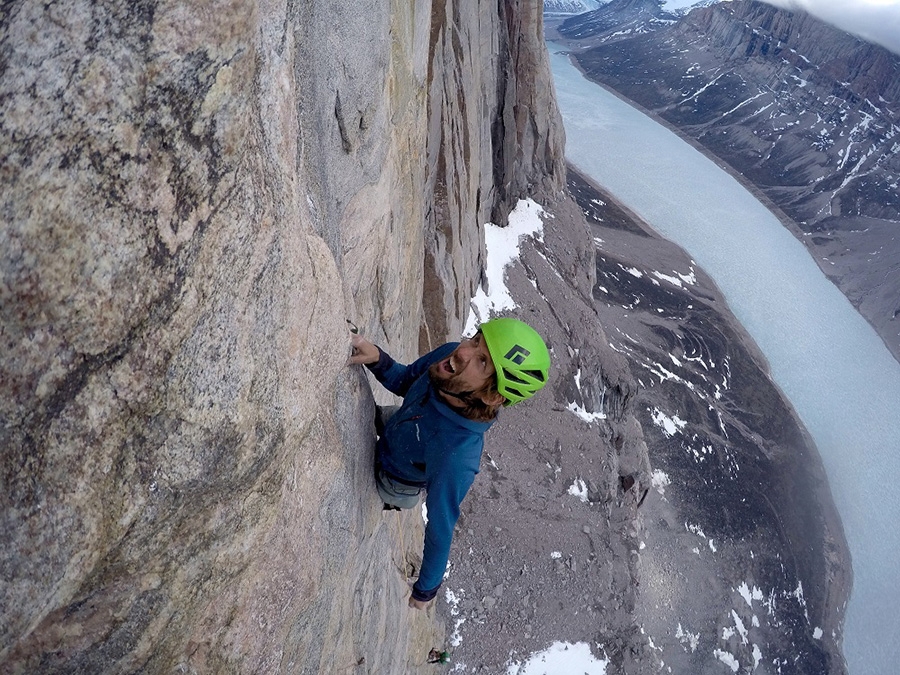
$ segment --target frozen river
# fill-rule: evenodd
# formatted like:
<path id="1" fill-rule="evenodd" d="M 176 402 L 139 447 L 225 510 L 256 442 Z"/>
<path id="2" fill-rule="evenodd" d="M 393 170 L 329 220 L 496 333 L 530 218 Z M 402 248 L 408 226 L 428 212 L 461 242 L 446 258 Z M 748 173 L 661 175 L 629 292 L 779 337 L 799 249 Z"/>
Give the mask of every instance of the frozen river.
<path id="1" fill-rule="evenodd" d="M 787 395 L 813 437 L 822 456 L 853 558 L 854 586 L 846 616 L 844 650 L 851 675 L 885 675 L 900 672 L 900 476 L 900 366 L 869 325 L 819 269 L 805 249 L 760 202 L 727 173 L 673 133 L 582 76 L 557 47 L 549 43 L 551 64 L 567 137 L 567 158 L 667 238 L 681 245 L 718 284 L 733 311 L 768 358 L 774 380 Z"/>

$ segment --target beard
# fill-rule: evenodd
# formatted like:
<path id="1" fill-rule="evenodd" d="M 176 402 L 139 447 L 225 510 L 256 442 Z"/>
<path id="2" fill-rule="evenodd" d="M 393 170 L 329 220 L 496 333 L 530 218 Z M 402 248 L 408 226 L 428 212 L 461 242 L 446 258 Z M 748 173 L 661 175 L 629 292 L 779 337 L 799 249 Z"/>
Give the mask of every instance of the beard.
<path id="1" fill-rule="evenodd" d="M 448 405 L 466 418 L 483 422 L 493 421 L 496 417 L 499 406 L 488 406 L 481 398 L 479 394 L 484 393 L 491 389 L 490 383 L 477 392 L 466 389 L 459 374 L 446 372 L 442 367 L 443 360 L 429 366 L 428 373 L 431 384 Z"/>
<path id="2" fill-rule="evenodd" d="M 473 393 L 471 390 L 467 391 L 464 384 L 460 380 L 460 376 L 455 373 L 448 373 L 442 368 L 443 360 L 429 366 L 428 370 L 430 382 L 438 389 L 448 393 L 462 395 L 466 398 Z"/>

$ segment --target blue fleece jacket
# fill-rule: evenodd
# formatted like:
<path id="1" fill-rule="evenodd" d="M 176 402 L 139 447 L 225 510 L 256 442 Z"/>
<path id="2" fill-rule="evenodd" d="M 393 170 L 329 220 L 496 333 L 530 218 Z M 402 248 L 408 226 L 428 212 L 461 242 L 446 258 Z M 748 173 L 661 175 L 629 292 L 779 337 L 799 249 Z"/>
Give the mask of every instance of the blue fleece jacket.
<path id="1" fill-rule="evenodd" d="M 436 595 L 446 569 L 454 529 L 460 513 L 460 505 L 479 470 L 484 435 L 493 423 L 474 421 L 464 417 L 438 398 L 427 372 L 430 365 L 447 357 L 456 349 L 459 343 L 447 343 L 409 365 L 399 364 L 381 350 L 379 362 L 368 366 L 380 383 L 393 393 L 404 398 L 402 406 L 388 421 L 376 449 L 382 468 L 400 480 L 425 487 L 428 522 L 426 526 L 422 568 L 413 590 L 413 598 L 428 601 Z"/>

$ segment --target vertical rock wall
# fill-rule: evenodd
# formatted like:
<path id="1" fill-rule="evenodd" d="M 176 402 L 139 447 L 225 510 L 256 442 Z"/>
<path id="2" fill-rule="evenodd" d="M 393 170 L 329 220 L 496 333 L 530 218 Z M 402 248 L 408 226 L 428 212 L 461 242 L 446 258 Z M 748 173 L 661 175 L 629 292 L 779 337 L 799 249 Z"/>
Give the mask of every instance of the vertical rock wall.
<path id="1" fill-rule="evenodd" d="M 0 441 L 2 449 L 0 588 L 0 670 L 7 672 L 344 672 L 415 673 L 441 629 L 428 617 L 405 608 L 405 552 L 417 548 L 417 515 L 384 518 L 370 483 L 372 397 L 360 373 L 347 369 L 346 316 L 402 359 L 458 330 L 480 267 L 480 223 L 504 213 L 529 186 L 562 187 L 561 129 L 552 106 L 537 3 L 504 2 L 478 10 L 448 2 L 113 2 L 70 0 L 56 3 L 9 2 L 0 18 Z"/>
<path id="2" fill-rule="evenodd" d="M 552 193 L 563 188 L 565 180 L 563 127 L 556 110 L 543 35 L 541 3 L 530 0 L 502 0 L 496 4 L 497 14 L 472 11 L 471 3 L 451 0 L 436 0 L 433 4 L 429 51 L 428 103 L 429 115 L 426 190 L 425 320 L 420 340 L 421 351 L 441 341 L 446 334 L 454 334 L 465 320 L 482 266 L 480 251 L 481 233 L 478 226 L 489 221 L 502 225 L 518 199 L 542 189 Z"/>

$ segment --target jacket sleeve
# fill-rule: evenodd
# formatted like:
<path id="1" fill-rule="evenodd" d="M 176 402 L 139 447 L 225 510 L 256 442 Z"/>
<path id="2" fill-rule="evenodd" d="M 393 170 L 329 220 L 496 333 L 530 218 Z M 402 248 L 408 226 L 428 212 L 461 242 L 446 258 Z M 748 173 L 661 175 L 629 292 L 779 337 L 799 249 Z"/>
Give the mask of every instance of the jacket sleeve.
<path id="1" fill-rule="evenodd" d="M 455 526 L 459 517 L 461 503 L 473 482 L 476 474 L 469 470 L 452 469 L 446 466 L 433 471 L 429 470 L 430 477 L 426 489 L 426 501 L 428 522 L 426 526 L 422 566 L 418 579 L 413 588 L 412 594 L 415 599 L 425 601 L 431 600 L 437 593 L 442 582 L 448 560 Z"/>
<path id="2" fill-rule="evenodd" d="M 401 364 L 397 362 L 379 347 L 379 360 L 375 363 L 366 365 L 383 386 L 397 396 L 404 397 L 415 380 L 428 370 L 431 364 L 450 354 L 455 349 L 456 343 L 449 343 L 421 357 L 410 365 Z"/>

